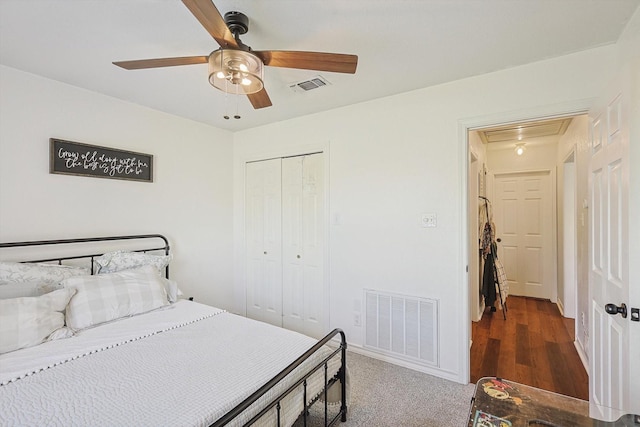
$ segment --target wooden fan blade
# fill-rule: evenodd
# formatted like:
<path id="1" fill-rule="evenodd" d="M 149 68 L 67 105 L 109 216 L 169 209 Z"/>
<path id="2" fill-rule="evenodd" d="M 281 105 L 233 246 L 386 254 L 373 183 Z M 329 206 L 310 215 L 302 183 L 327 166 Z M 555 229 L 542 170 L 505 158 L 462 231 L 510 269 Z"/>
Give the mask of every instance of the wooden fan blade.
<path id="1" fill-rule="evenodd" d="M 222 48 L 227 47 L 240 48 L 233 35 L 227 26 L 221 14 L 211 0 L 182 0 L 183 3 L 191 12 L 201 24 L 217 42 Z"/>
<path id="2" fill-rule="evenodd" d="M 208 56 L 192 56 L 190 57 L 185 57 L 163 58 L 152 59 L 136 60 L 113 62 L 113 64 L 128 70 L 143 69 L 176 66 L 197 64 L 208 63 Z"/>
<path id="3" fill-rule="evenodd" d="M 247 95 L 254 109 L 259 109 L 272 106 L 271 101 L 264 87 L 262 90 L 256 93 L 250 94 Z"/>
<path id="4" fill-rule="evenodd" d="M 259 57 L 267 66 L 314 70 L 354 74 L 356 70 L 358 58 L 356 55 L 316 52 L 294 51 L 252 51 L 252 53 Z"/>

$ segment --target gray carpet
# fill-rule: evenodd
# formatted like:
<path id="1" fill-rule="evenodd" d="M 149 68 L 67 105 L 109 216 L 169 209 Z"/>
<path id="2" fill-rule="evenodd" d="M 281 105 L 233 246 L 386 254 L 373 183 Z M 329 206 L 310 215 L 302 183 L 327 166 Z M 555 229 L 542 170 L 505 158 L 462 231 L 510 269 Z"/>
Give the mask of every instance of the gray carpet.
<path id="1" fill-rule="evenodd" d="M 461 427 L 467 425 L 469 406 L 474 390 L 474 385 L 463 385 L 364 356 L 350 351 L 347 355 L 347 363 L 350 376 L 350 392 L 347 422 L 337 424 L 346 427 L 366 426 L 371 427 L 403 427 L 407 426 L 434 427 Z M 310 414 L 309 426 L 321 425 L 323 417 L 320 412 L 324 406 L 322 402 L 317 402 Z M 303 424 L 299 422 L 295 426 Z"/>

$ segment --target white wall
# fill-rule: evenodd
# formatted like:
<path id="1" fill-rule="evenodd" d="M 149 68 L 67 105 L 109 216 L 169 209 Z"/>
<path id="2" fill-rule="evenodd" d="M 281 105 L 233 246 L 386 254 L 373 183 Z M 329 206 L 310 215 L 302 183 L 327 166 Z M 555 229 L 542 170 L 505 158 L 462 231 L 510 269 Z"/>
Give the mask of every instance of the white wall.
<path id="1" fill-rule="evenodd" d="M 526 140 L 525 151 L 522 155 L 518 156 L 515 151 L 515 144 L 519 141 L 489 144 L 487 151 L 487 162 L 490 173 L 494 174 L 504 172 L 547 170 L 554 171 L 556 167 L 557 145 L 558 136 L 553 137 L 535 138 Z"/>
<path id="2" fill-rule="evenodd" d="M 226 308 L 232 305 L 232 198 L 232 135 L 228 132 L 2 66 L 0 70 L 0 229 L 0 241 L 8 241 L 151 233 L 161 233 L 169 238 L 175 256 L 171 273 L 186 293 L 203 302 Z M 155 180 L 150 183 L 49 174 L 49 141 L 51 137 L 153 154 Z"/>
<path id="3" fill-rule="evenodd" d="M 556 159 L 558 166 L 558 183 L 563 182 L 563 162 L 573 150 L 575 154 L 576 198 L 576 216 L 575 220 L 576 230 L 577 282 L 577 294 L 576 339 L 583 358 L 588 358 L 589 316 L 590 309 L 589 300 L 588 273 L 589 269 L 588 254 L 588 210 L 582 202 L 588 200 L 588 164 L 589 160 L 588 119 L 586 115 L 573 118 L 572 122 L 558 144 L 558 150 Z M 562 218 L 561 202 L 563 198 L 563 187 L 558 184 L 558 217 Z M 558 236 L 562 236 L 564 232 L 561 221 L 559 221 Z M 561 253 L 562 245 L 557 253 Z"/>
<path id="4" fill-rule="evenodd" d="M 307 144 L 327 144 L 330 148 L 330 218 L 339 213 L 342 223 L 330 226 L 331 327 L 343 327 L 352 346 L 362 346 L 362 328 L 354 326 L 352 314 L 356 303 L 362 300 L 363 289 L 368 288 L 439 299 L 440 303 L 440 367 L 430 372 L 462 382 L 468 382 L 468 352 L 469 336 L 468 287 L 465 269 L 467 262 L 466 174 L 467 162 L 466 132 L 462 136 L 461 123 L 486 121 L 492 118 L 497 122 L 502 115 L 525 120 L 534 110 L 557 115 L 568 103 L 593 97 L 601 92 L 602 84 L 612 72 L 609 60 L 615 56 L 615 46 L 609 46 L 464 80 L 238 132 L 234 136 L 234 200 L 236 212 L 243 212 L 243 160 L 269 151 L 288 150 Z M 235 215 L 235 253 L 238 267 L 242 256 L 242 215 Z M 420 228 L 420 215 L 424 212 L 437 212 L 437 228 Z M 239 266 L 235 271 L 237 294 L 242 296 L 242 272 Z M 238 311 L 244 311 L 243 300 L 238 298 Z"/>
<path id="5" fill-rule="evenodd" d="M 565 318 L 576 319 L 577 281 L 577 254 L 576 250 L 577 218 L 576 176 L 575 155 L 572 153 L 563 164 L 558 166 L 558 173 L 563 176 L 557 182 L 558 242 L 558 256 L 557 260 L 558 270 L 557 278 L 558 282 L 558 307 Z"/>
<path id="6" fill-rule="evenodd" d="M 470 149 L 477 157 L 481 168 L 483 164 L 486 166 L 486 145 L 483 143 L 478 131 L 471 131 L 468 136 L 468 140 Z"/>

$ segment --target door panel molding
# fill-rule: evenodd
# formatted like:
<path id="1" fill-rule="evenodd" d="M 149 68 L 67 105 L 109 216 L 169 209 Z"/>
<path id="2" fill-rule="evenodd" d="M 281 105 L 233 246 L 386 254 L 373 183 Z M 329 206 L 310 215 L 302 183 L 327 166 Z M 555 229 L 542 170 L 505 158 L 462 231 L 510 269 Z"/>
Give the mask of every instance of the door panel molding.
<path id="1" fill-rule="evenodd" d="M 533 297 L 549 299 L 555 303 L 557 296 L 557 257 L 555 193 L 555 172 L 544 168 L 543 170 L 507 171 L 498 171 L 491 174 L 492 188 L 492 199 L 494 206 L 494 220 L 496 224 L 496 237 L 501 238 L 502 242 L 498 244 L 498 253 L 503 262 L 512 294 Z"/>
<path id="2" fill-rule="evenodd" d="M 327 267 L 326 213 L 325 154 L 321 153 L 248 162 L 245 166 L 245 256 L 246 312 L 249 317 L 319 338 L 328 331 L 328 308 L 329 294 L 325 272 Z"/>
<path id="3" fill-rule="evenodd" d="M 246 229 L 245 218 L 248 207 L 246 203 L 246 168 L 249 163 L 271 159 L 291 157 L 317 153 L 323 153 L 325 158 L 324 165 L 324 197 L 327 202 L 324 207 L 323 220 L 325 226 L 324 243 L 324 257 L 326 261 L 323 270 L 324 283 L 323 328 L 328 331 L 330 324 L 330 288 L 329 275 L 330 231 L 329 222 L 330 214 L 329 207 L 330 147 L 330 141 L 324 140 L 305 143 L 271 143 L 258 150 L 240 148 L 234 155 L 234 220 L 233 224 L 234 242 L 234 283 L 233 287 L 234 313 L 247 316 L 247 300 L 248 268 L 246 264 Z"/>
<path id="4" fill-rule="evenodd" d="M 618 315 L 609 315 L 604 312 L 604 306 L 608 303 L 629 303 L 629 228 L 628 224 L 629 172 L 629 139 L 627 110 L 624 106 L 624 98 L 621 92 L 610 90 L 609 102 L 599 102 L 590 113 L 590 139 L 589 190 L 591 202 L 589 212 L 590 233 L 589 248 L 591 263 L 589 278 L 589 286 L 591 306 L 591 327 L 594 339 L 590 347 L 590 408 L 592 417 L 607 420 L 615 420 L 623 413 L 631 410 L 630 393 L 631 369 L 629 352 L 630 328 L 629 321 Z"/>

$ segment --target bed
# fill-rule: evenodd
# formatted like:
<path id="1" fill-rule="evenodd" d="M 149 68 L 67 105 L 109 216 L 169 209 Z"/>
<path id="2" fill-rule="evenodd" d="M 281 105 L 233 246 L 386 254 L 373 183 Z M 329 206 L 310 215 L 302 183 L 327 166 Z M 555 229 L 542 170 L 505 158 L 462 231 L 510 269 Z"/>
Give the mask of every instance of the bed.
<path id="1" fill-rule="evenodd" d="M 112 237 L 0 243 L 0 357 L 0 425 L 132 425 L 143 426 L 174 425 L 197 426 L 248 425 L 280 426 L 307 425 L 311 405 L 315 404 L 322 425 L 329 426 L 346 420 L 346 340 L 343 331 L 336 329 L 319 341 L 309 337 L 180 297 L 179 285 L 169 279 L 170 251 L 167 239 L 160 234 Z M 21 258 L 19 264 L 6 258 L 8 252 Z M 127 247 L 123 250 L 111 250 L 121 244 Z"/>

